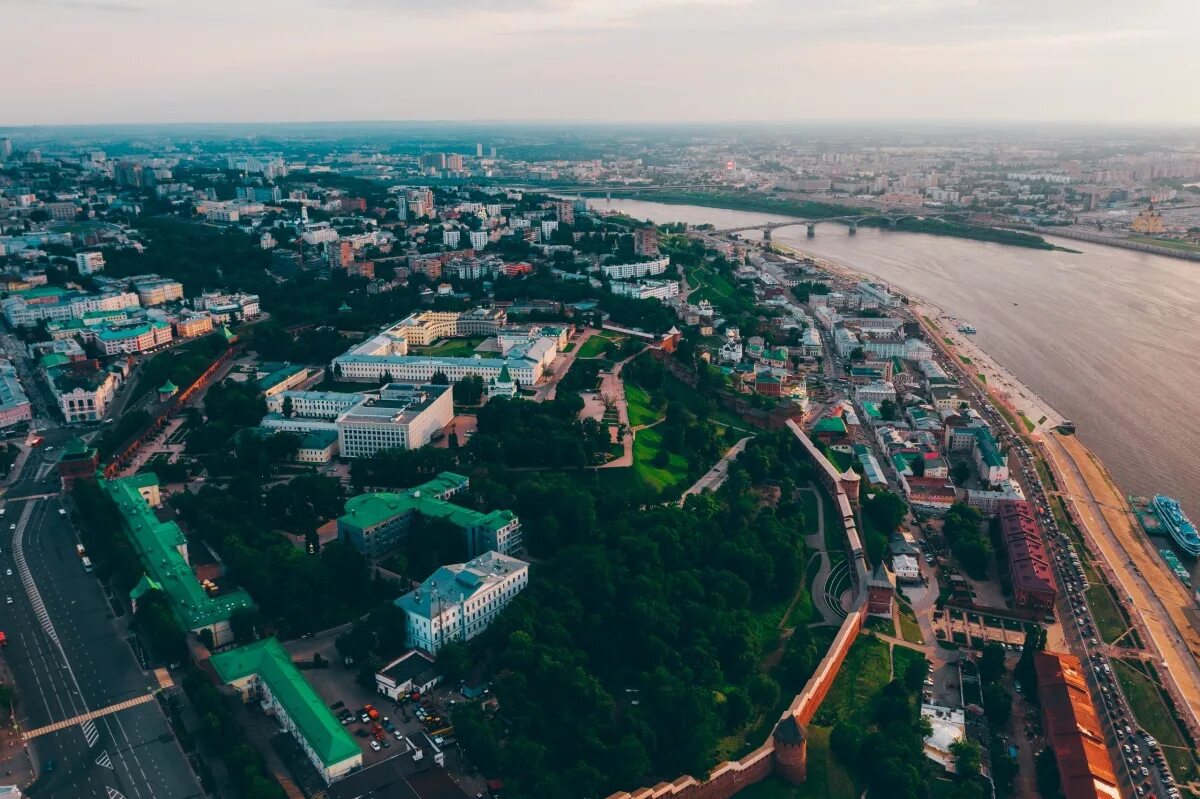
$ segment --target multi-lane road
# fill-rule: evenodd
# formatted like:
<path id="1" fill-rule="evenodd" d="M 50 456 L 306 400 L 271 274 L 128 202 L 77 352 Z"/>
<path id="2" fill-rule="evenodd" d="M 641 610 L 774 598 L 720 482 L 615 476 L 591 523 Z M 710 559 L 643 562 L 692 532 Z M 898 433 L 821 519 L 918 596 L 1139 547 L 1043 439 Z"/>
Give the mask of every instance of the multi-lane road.
<path id="1" fill-rule="evenodd" d="M 0 627 L 9 641 L 2 654 L 15 680 L 17 692 L 16 723 L 23 735 L 30 736 L 27 745 L 37 779 L 29 793 L 42 796 L 144 799 L 204 796 L 154 694 L 159 686 L 154 674 L 145 671 L 127 641 L 129 617 L 117 618 L 95 575 L 86 571 L 76 549 L 78 541 L 52 467 L 66 433 L 50 429 L 45 448 L 35 448 L 4 497 L 0 531 Z"/>

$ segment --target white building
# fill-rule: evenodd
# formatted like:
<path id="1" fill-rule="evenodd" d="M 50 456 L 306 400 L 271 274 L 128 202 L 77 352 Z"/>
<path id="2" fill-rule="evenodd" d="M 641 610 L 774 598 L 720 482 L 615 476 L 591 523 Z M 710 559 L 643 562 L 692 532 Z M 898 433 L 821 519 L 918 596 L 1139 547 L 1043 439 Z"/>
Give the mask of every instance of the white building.
<path id="1" fill-rule="evenodd" d="M 146 307 L 154 306 L 177 300 L 182 300 L 184 295 L 183 286 L 180 282 L 167 279 L 156 279 L 135 283 L 134 287 L 141 304 Z"/>
<path id="2" fill-rule="evenodd" d="M 898 307 L 901 303 L 900 298 L 890 292 L 882 285 L 863 281 L 858 283 L 857 287 L 857 291 L 867 303 L 889 308 Z"/>
<path id="3" fill-rule="evenodd" d="M 907 360 L 920 362 L 931 361 L 933 354 L 930 345 L 918 339 L 909 339 L 905 341 L 903 358 Z"/>
<path id="4" fill-rule="evenodd" d="M 332 420 L 359 403 L 364 399 L 364 394 L 321 391 L 296 391 L 286 390 L 272 395 L 266 398 L 266 406 L 269 413 L 283 414 L 286 407 L 290 406 L 290 415 L 299 417 L 318 418 Z"/>
<path id="5" fill-rule="evenodd" d="M 656 298 L 664 301 L 679 296 L 680 292 L 679 282 L 671 280 L 644 280 L 640 281 L 613 281 L 610 285 L 610 291 L 614 294 L 642 299 Z"/>
<path id="6" fill-rule="evenodd" d="M 866 402 L 881 403 L 886 400 L 890 400 L 894 402 L 896 398 L 896 392 L 894 387 L 889 383 L 881 381 L 876 381 L 871 383 L 857 387 L 855 391 L 856 397 L 859 404 Z"/>
<path id="7" fill-rule="evenodd" d="M 670 262 L 669 256 L 654 260 L 634 263 L 605 265 L 601 267 L 604 274 L 612 280 L 625 280 L 633 278 L 639 278 L 663 274 L 669 268 Z"/>
<path id="8" fill-rule="evenodd" d="M 406 645 L 435 654 L 447 642 L 469 640 L 482 633 L 510 601 L 528 584 L 528 563 L 490 550 L 466 563 L 440 567 L 419 588 L 397 599 L 396 604 L 406 615 Z"/>
<path id="9" fill-rule="evenodd" d="M 59 404 L 60 409 L 67 423 L 94 421 L 102 419 L 120 384 L 118 376 L 110 371 L 103 371 L 95 374 L 91 379 L 73 382 L 71 376 L 61 373 L 52 377 L 49 382 Z"/>
<path id="10" fill-rule="evenodd" d="M 156 319 L 135 319 L 87 327 L 82 330 L 81 336 L 85 342 L 95 342 L 101 349 L 105 355 L 129 354 L 143 352 L 170 343 L 173 338 L 172 328 L 169 323 Z"/>
<path id="11" fill-rule="evenodd" d="M 853 332 L 843 327 L 837 328 L 833 331 L 833 342 L 836 353 L 839 357 L 846 358 L 856 349 L 860 347 L 860 341 L 857 335 Z"/>
<path id="12" fill-rule="evenodd" d="M 442 241 L 443 245 L 453 248 L 458 247 L 461 237 L 460 231 L 456 230 L 443 230 Z"/>
<path id="13" fill-rule="evenodd" d="M 428 444 L 433 436 L 451 422 L 454 414 L 452 390 L 449 385 L 421 385 L 389 384 L 381 389 L 379 398 L 368 397 L 337 417 L 338 447 L 342 455 L 348 458 L 369 457 L 384 449 L 415 449 Z"/>
<path id="14" fill-rule="evenodd" d="M 912 584 L 918 584 L 922 582 L 918 559 L 910 555 L 897 554 L 892 557 L 892 570 L 895 575 L 898 582 Z"/>
<path id="15" fill-rule="evenodd" d="M 931 734 L 924 741 L 923 749 L 926 756 L 936 762 L 948 771 L 954 772 L 956 767 L 956 759 L 951 750 L 952 746 L 966 737 L 965 714 L 963 709 L 922 703 L 921 716 L 930 722 Z"/>
<path id="16" fill-rule="evenodd" d="M 376 691 L 394 701 L 398 701 L 414 692 L 423 694 L 437 685 L 440 681 L 433 659 L 422 651 L 411 650 L 389 663 L 376 673 Z"/>
<path id="17" fill-rule="evenodd" d="M 471 231 L 469 236 L 470 243 L 473 250 L 481 250 L 485 248 L 489 241 L 489 234 L 485 231 Z"/>
<path id="18" fill-rule="evenodd" d="M 81 275 L 86 276 L 103 270 L 105 266 L 105 260 L 103 254 L 99 252 L 79 252 L 75 257 L 78 270 Z"/>

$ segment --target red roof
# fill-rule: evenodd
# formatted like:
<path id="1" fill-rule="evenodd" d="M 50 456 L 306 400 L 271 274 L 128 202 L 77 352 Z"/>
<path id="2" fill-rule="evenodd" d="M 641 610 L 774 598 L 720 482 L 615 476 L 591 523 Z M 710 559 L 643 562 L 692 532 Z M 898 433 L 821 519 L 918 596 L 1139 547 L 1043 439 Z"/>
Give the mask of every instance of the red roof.
<path id="1" fill-rule="evenodd" d="M 1057 590 L 1041 531 L 1036 522 L 1032 508 L 1027 501 L 1006 500 L 999 503 L 999 520 L 1008 555 L 1008 561 L 1014 592 L 1020 601 L 1023 594 L 1034 594 L 1042 604 L 1052 603 Z"/>
<path id="2" fill-rule="evenodd" d="M 1061 789 L 1065 799 L 1119 799 L 1120 793 L 1116 786 L 1116 778 L 1101 726 L 1089 693 L 1080 661 L 1072 655 L 1045 652 L 1035 654 L 1035 666 L 1038 682 L 1038 696 L 1041 703 L 1046 737 L 1056 755 L 1060 776 Z"/>

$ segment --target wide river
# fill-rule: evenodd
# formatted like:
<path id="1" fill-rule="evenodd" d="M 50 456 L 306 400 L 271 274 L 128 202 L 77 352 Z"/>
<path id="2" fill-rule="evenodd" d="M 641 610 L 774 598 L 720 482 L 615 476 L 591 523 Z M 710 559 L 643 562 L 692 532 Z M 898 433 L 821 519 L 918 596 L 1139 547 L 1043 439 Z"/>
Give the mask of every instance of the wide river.
<path id="1" fill-rule="evenodd" d="M 1193 518 L 1200 518 L 1200 372 L 1200 264 L 1061 238 L 1053 242 L 1083 253 L 1044 251 L 863 227 L 852 238 L 841 224 L 825 223 L 810 240 L 803 226 L 773 231 L 773 239 L 840 262 L 924 298 L 978 329 L 977 343 L 1065 417 L 1077 422 L 1079 438 L 1098 455 L 1125 492 L 1145 495 L 1163 493 L 1177 497 Z M 718 228 L 786 219 L 767 214 L 630 200 L 591 200 L 597 210 L 614 210 L 656 222 L 712 223 Z"/>

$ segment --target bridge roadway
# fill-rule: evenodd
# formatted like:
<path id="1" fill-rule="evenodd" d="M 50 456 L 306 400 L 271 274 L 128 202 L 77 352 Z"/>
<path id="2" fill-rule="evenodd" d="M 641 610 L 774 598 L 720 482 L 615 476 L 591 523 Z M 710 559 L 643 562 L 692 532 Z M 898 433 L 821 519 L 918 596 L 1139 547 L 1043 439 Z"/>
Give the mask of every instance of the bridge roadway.
<path id="1" fill-rule="evenodd" d="M 69 431 L 46 430 L 47 448 L 35 448 L 9 490 L 2 522 L 9 527 L 0 542 L 0 595 L 4 595 L 4 624 L 9 646 L 0 651 L 13 675 L 18 694 L 15 723 L 18 730 L 42 733 L 25 744 L 37 776 L 34 791 L 42 796 L 107 799 L 199 798 L 204 795 L 158 703 L 144 698 L 158 687 L 156 677 L 145 672 L 127 641 L 127 617 L 114 622 L 112 610 L 95 576 L 84 571 L 76 549 L 77 539 L 59 493 L 52 463 Z M 46 731 L 67 719 L 81 722 Z"/>

